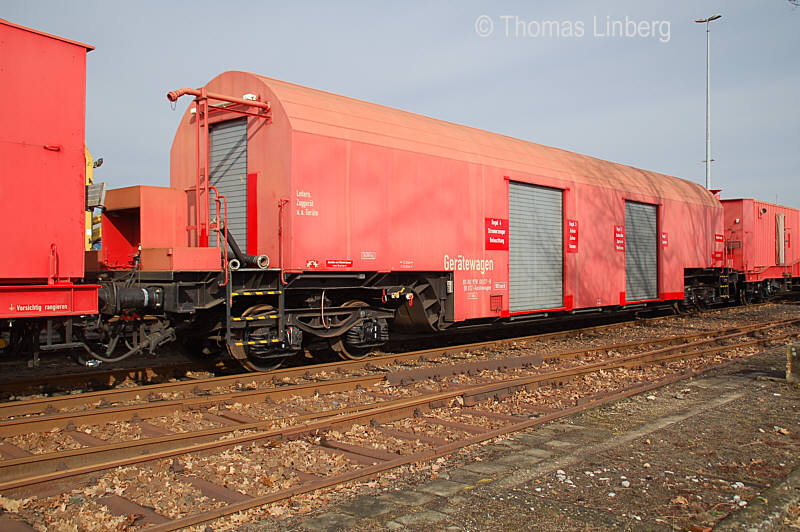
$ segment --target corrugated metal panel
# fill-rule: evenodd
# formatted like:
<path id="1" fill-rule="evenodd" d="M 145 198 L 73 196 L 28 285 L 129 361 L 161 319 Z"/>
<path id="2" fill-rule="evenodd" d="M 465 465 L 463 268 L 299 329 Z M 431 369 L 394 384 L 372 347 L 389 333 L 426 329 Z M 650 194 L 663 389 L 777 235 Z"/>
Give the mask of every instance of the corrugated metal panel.
<path id="1" fill-rule="evenodd" d="M 209 129 L 209 139 L 210 145 L 209 152 L 210 184 L 218 188 L 219 193 L 227 198 L 227 208 L 228 228 L 240 248 L 246 252 L 247 238 L 247 123 L 245 118 L 222 122 L 211 125 Z M 210 198 L 210 208 L 211 218 L 214 218 L 216 212 L 212 194 Z M 210 245 L 215 245 L 215 240 L 210 238 Z"/>
<path id="2" fill-rule="evenodd" d="M 556 308 L 563 307 L 563 237 L 562 190 L 519 183 L 509 183 L 510 292 L 510 312 Z"/>
<path id="3" fill-rule="evenodd" d="M 626 301 L 637 301 L 658 298 L 657 223 L 657 206 L 626 201 L 625 208 L 626 232 Z"/>

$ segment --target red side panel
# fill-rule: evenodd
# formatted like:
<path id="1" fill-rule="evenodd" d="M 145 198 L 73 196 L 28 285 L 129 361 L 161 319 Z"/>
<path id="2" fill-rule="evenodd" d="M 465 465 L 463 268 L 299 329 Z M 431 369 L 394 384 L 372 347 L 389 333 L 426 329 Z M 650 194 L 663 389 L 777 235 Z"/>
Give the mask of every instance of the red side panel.
<path id="1" fill-rule="evenodd" d="M 0 143 L 0 196 L 2 203 L 0 214 L 0 283 L 22 281 L 44 283 L 52 273 L 62 280 L 82 278 L 84 266 L 84 204 L 85 168 L 84 147 L 86 46 L 46 35 L 0 21 Z M 51 251 L 55 245 L 57 272 L 51 272 Z"/>
<path id="2" fill-rule="evenodd" d="M 163 187 L 145 186 L 135 186 L 107 191 L 105 209 L 103 216 L 103 232 L 102 261 L 105 267 L 112 269 L 129 269 L 134 263 L 134 258 L 141 244 L 142 250 L 151 249 L 180 248 L 188 246 L 187 215 L 188 210 L 185 193 L 180 190 Z M 219 266 L 218 260 L 214 268 Z"/>
<path id="3" fill-rule="evenodd" d="M 215 247 L 175 247 L 173 248 L 146 248 L 142 250 L 141 264 L 143 270 L 150 271 L 212 271 L 221 269 L 220 251 Z"/>
<path id="4" fill-rule="evenodd" d="M 98 285 L 75 285 L 68 283 L 52 285 L 0 286 L 0 319 L 13 318 L 67 316 L 73 315 L 96 314 L 98 302 Z"/>

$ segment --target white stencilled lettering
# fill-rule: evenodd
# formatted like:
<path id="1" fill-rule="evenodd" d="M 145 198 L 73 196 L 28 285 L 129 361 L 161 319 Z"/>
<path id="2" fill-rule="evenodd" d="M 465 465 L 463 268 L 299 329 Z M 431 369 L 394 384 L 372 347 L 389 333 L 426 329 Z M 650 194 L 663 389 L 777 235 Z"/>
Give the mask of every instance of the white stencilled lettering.
<path id="1" fill-rule="evenodd" d="M 494 264 L 493 259 L 484 259 L 468 258 L 460 254 L 455 257 L 451 257 L 448 255 L 444 255 L 443 260 L 444 270 L 461 271 L 480 271 L 483 275 L 488 271 L 494 271 Z"/>

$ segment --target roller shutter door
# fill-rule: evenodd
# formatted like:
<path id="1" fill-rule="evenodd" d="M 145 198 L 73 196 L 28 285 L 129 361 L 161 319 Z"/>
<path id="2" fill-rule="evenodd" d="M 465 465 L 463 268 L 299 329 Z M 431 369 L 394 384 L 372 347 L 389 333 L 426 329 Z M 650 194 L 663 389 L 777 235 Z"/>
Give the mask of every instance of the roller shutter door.
<path id="1" fill-rule="evenodd" d="M 637 301 L 658 298 L 657 217 L 657 207 L 653 205 L 631 202 L 627 201 L 625 205 L 626 249 L 626 301 Z"/>
<path id="2" fill-rule="evenodd" d="M 510 308 L 510 312 L 559 308 L 563 306 L 563 237 L 562 190 L 511 182 L 509 186 Z"/>
<path id="3" fill-rule="evenodd" d="M 209 166 L 210 184 L 218 188 L 219 193 L 227 198 L 227 207 L 228 229 L 241 249 L 246 252 L 247 242 L 247 124 L 245 118 L 212 124 L 209 129 Z M 216 209 L 212 194 L 209 195 L 211 219 L 215 217 Z M 215 245 L 215 239 L 210 236 L 209 241 L 210 245 Z"/>

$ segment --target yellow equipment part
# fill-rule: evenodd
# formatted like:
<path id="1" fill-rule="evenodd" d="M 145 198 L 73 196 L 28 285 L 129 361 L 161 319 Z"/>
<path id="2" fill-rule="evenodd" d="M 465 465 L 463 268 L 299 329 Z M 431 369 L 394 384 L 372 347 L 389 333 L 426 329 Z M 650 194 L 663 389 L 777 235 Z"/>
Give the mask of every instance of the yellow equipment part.
<path id="1" fill-rule="evenodd" d="M 93 238 L 92 220 L 91 222 L 92 214 L 88 210 L 85 214 L 86 219 L 85 222 L 85 250 L 88 251 L 92 250 Z"/>
<path id="2" fill-rule="evenodd" d="M 98 215 L 94 215 L 92 218 L 92 239 L 93 243 L 101 240 L 102 232 L 102 216 Z"/>
<path id="3" fill-rule="evenodd" d="M 95 240 L 93 233 L 93 228 L 92 211 L 88 209 L 85 213 L 85 250 L 90 251 Z M 93 174 L 94 164 L 94 160 L 88 148 L 85 145 L 85 161 L 86 167 L 85 171 L 86 179 L 86 186 L 94 184 Z M 99 230 L 97 239 L 99 239 Z"/>
<path id="4" fill-rule="evenodd" d="M 86 185 L 90 185 L 94 183 L 93 176 L 94 160 L 91 154 L 85 145 L 85 153 L 86 173 L 85 171 L 86 177 Z"/>
<path id="5" fill-rule="evenodd" d="M 99 223 L 95 223 L 92 227 L 92 234 L 91 238 L 93 243 L 98 241 L 101 240 L 102 232 L 102 225 Z"/>

